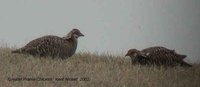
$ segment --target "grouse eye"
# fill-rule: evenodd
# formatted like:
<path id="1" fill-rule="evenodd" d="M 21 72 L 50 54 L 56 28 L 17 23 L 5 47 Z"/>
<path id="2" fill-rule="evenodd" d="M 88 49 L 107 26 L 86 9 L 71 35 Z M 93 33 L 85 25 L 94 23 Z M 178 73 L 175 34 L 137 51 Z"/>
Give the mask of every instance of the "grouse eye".
<path id="1" fill-rule="evenodd" d="M 78 31 L 73 32 L 77 35 L 79 35 L 81 33 Z"/>
<path id="2" fill-rule="evenodd" d="M 78 32 L 75 30 L 74 29 L 73 34 L 76 34 Z"/>
<path id="3" fill-rule="evenodd" d="M 133 53 L 134 56 L 137 56 L 137 53 Z"/>
<path id="4" fill-rule="evenodd" d="M 137 53 L 135 52 L 131 52 L 132 55 L 135 55 Z"/>

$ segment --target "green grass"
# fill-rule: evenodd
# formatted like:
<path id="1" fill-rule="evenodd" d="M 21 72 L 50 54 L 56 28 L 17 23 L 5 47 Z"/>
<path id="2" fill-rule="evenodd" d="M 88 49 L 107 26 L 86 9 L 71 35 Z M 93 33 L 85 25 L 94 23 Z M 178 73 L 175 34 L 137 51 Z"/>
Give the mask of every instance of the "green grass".
<path id="1" fill-rule="evenodd" d="M 160 68 L 160 69 L 153 67 L 148 67 L 136 65 L 135 66 L 131 65 L 130 58 L 126 58 L 122 57 L 114 56 L 107 54 L 98 54 L 86 52 L 76 54 L 72 57 L 64 60 L 57 58 L 54 59 L 50 58 L 36 58 L 32 56 L 28 55 L 12 54 L 10 52 L 12 48 L 5 47 L 1 47 L 0 50 L 0 87 L 67 87 L 65 86 L 72 87 L 129 87 L 200 87 L 200 64 L 195 65 L 190 68 L 177 67 L 171 68 Z M 15 78 L 33 78 L 31 79 L 38 78 L 50 78 L 51 80 L 38 81 L 34 80 L 29 81 L 27 80 L 13 80 L 9 81 L 8 79 L 9 77 L 14 79 Z M 62 80 L 58 81 L 59 80 L 55 78 L 60 78 L 60 79 L 64 78 L 73 79 L 79 78 L 80 79 L 86 77 L 86 80 L 89 78 L 89 81 L 85 81 Z"/>

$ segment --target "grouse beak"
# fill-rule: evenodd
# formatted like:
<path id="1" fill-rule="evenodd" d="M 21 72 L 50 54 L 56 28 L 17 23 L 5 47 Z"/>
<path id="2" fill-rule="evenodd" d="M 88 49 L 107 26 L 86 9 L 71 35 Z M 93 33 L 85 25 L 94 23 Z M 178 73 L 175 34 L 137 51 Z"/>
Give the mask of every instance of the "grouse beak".
<path id="1" fill-rule="evenodd" d="M 81 33 L 79 33 L 79 36 L 85 36 Z"/>
<path id="2" fill-rule="evenodd" d="M 129 56 L 128 52 L 125 56 L 125 57 L 128 56 Z"/>

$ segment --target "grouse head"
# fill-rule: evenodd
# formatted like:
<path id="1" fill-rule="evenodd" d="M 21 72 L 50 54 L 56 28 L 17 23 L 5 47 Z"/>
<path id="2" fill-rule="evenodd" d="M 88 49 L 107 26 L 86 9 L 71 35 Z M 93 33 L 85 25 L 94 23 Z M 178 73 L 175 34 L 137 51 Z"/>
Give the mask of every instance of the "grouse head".
<path id="1" fill-rule="evenodd" d="M 141 54 L 141 52 L 139 50 L 135 49 L 131 49 L 129 50 L 128 50 L 127 54 L 125 56 L 135 57 Z"/>
<path id="2" fill-rule="evenodd" d="M 72 29 L 67 35 L 65 38 L 68 39 L 75 38 L 76 39 L 82 36 L 85 36 L 78 30 L 80 29 Z"/>

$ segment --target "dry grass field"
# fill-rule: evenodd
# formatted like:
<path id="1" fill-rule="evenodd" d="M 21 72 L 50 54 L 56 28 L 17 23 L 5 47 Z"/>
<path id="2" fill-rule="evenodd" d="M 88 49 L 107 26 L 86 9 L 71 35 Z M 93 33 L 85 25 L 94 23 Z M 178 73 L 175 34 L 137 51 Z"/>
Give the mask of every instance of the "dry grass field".
<path id="1" fill-rule="evenodd" d="M 135 66 L 131 65 L 130 58 L 108 55 L 110 54 L 101 54 L 85 52 L 81 53 L 77 53 L 72 57 L 64 60 L 57 58 L 54 59 L 50 58 L 39 58 L 28 55 L 12 54 L 10 52 L 12 48 L 6 47 L 0 47 L 0 87 L 200 87 L 200 64 L 197 64 L 192 67 L 186 68 L 180 67 L 168 68 L 164 68 L 148 67 L 136 65 Z"/>

